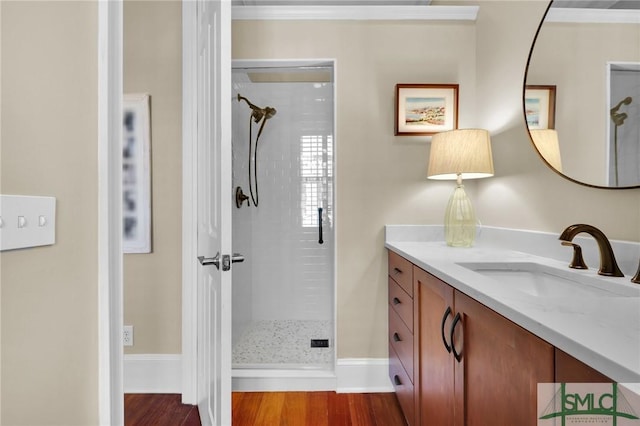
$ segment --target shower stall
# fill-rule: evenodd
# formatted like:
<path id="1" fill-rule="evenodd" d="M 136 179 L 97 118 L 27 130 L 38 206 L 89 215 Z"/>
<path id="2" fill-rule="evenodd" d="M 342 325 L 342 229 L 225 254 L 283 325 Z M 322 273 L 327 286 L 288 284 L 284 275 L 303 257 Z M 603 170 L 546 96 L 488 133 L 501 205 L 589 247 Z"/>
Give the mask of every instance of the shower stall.
<path id="1" fill-rule="evenodd" d="M 233 183 L 236 196 L 233 209 L 233 250 L 245 254 L 246 261 L 234 267 L 233 280 L 232 364 L 235 388 L 239 377 L 267 375 L 277 376 L 277 371 L 298 372 L 301 377 L 310 372 L 332 374 L 335 363 L 335 325 L 334 150 L 334 75 L 332 62 L 283 63 L 279 62 L 234 61 L 232 78 L 233 84 L 232 115 Z"/>

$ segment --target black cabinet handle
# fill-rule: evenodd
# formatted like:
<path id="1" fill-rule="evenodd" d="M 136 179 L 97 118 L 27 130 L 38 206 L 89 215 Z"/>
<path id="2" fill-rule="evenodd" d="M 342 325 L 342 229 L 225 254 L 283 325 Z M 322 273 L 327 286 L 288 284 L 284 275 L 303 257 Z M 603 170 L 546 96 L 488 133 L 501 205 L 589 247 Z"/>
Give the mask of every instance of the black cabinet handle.
<path id="1" fill-rule="evenodd" d="M 458 352 L 456 349 L 454 339 L 455 328 L 458 323 L 461 319 L 461 317 L 460 313 L 457 313 L 454 318 L 453 322 L 451 326 L 450 333 L 451 348 L 454 356 L 457 361 L 461 363 L 462 357 L 462 351 Z"/>
<path id="2" fill-rule="evenodd" d="M 393 304 L 396 305 L 400 304 L 402 302 L 396 297 L 394 297 L 393 300 Z"/>
<path id="3" fill-rule="evenodd" d="M 402 270 L 396 267 L 394 267 L 394 273 L 397 274 L 402 274 L 403 272 Z"/>
<path id="4" fill-rule="evenodd" d="M 396 331 L 393 335 L 393 339 L 396 343 L 397 342 L 401 341 L 401 339 L 397 332 Z"/>
<path id="5" fill-rule="evenodd" d="M 394 375 L 394 383 L 397 387 L 398 386 L 402 385 L 402 382 L 398 375 Z"/>
<path id="6" fill-rule="evenodd" d="M 441 334 L 443 342 L 444 345 L 448 353 L 451 353 L 451 348 L 448 343 L 447 343 L 444 329 L 447 317 L 452 313 L 452 310 L 450 306 L 448 306 L 443 316 L 441 324 Z"/>

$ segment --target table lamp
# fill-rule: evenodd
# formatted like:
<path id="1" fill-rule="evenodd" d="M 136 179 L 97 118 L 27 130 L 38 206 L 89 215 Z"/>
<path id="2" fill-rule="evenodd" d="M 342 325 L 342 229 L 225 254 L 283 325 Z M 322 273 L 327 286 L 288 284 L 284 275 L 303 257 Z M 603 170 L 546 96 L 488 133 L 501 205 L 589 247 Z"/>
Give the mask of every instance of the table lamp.
<path id="1" fill-rule="evenodd" d="M 428 169 L 428 178 L 439 180 L 457 180 L 457 185 L 448 203 L 445 215 L 445 238 L 447 245 L 455 247 L 471 247 L 475 238 L 476 228 L 476 217 L 470 200 L 466 194 L 462 183 L 462 179 L 473 179 L 493 176 L 494 172 L 489 131 L 480 129 L 458 129 L 435 134 L 432 138 Z"/>
<path id="2" fill-rule="evenodd" d="M 550 166 L 559 172 L 562 172 L 562 166 L 558 135 L 556 130 L 552 129 L 533 129 L 529 131 L 535 146 L 540 154 Z"/>

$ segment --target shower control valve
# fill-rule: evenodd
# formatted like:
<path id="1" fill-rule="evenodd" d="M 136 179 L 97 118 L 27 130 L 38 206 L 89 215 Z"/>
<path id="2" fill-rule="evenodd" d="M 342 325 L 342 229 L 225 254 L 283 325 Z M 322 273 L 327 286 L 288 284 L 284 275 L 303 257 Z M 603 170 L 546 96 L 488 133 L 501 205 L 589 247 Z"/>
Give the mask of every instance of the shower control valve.
<path id="1" fill-rule="evenodd" d="M 245 200 L 246 202 L 247 200 L 247 205 L 250 206 L 249 199 L 249 197 L 245 195 L 241 187 L 239 185 L 236 189 L 235 196 L 236 208 L 241 208 Z"/>

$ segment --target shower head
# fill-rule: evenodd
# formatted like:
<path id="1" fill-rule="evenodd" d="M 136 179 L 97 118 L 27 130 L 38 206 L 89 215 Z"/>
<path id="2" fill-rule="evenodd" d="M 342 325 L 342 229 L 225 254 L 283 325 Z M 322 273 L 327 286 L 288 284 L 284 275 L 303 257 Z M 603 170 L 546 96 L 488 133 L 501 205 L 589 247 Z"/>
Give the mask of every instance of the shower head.
<path id="1" fill-rule="evenodd" d="M 632 99 L 631 97 L 627 97 L 617 103 L 615 107 L 611 108 L 610 112 L 612 116 L 618 111 L 623 104 L 625 105 L 629 105 L 632 101 Z"/>
<path id="2" fill-rule="evenodd" d="M 265 120 L 272 118 L 276 113 L 277 112 L 276 109 L 268 106 L 264 108 Z"/>
<path id="3" fill-rule="evenodd" d="M 252 110 L 251 118 L 253 119 L 255 123 L 259 123 L 263 118 L 266 120 L 273 117 L 277 113 L 276 109 L 268 106 L 264 108 L 259 107 L 250 102 L 247 98 L 242 96 L 238 93 L 237 97 L 238 101 L 244 100 Z"/>

